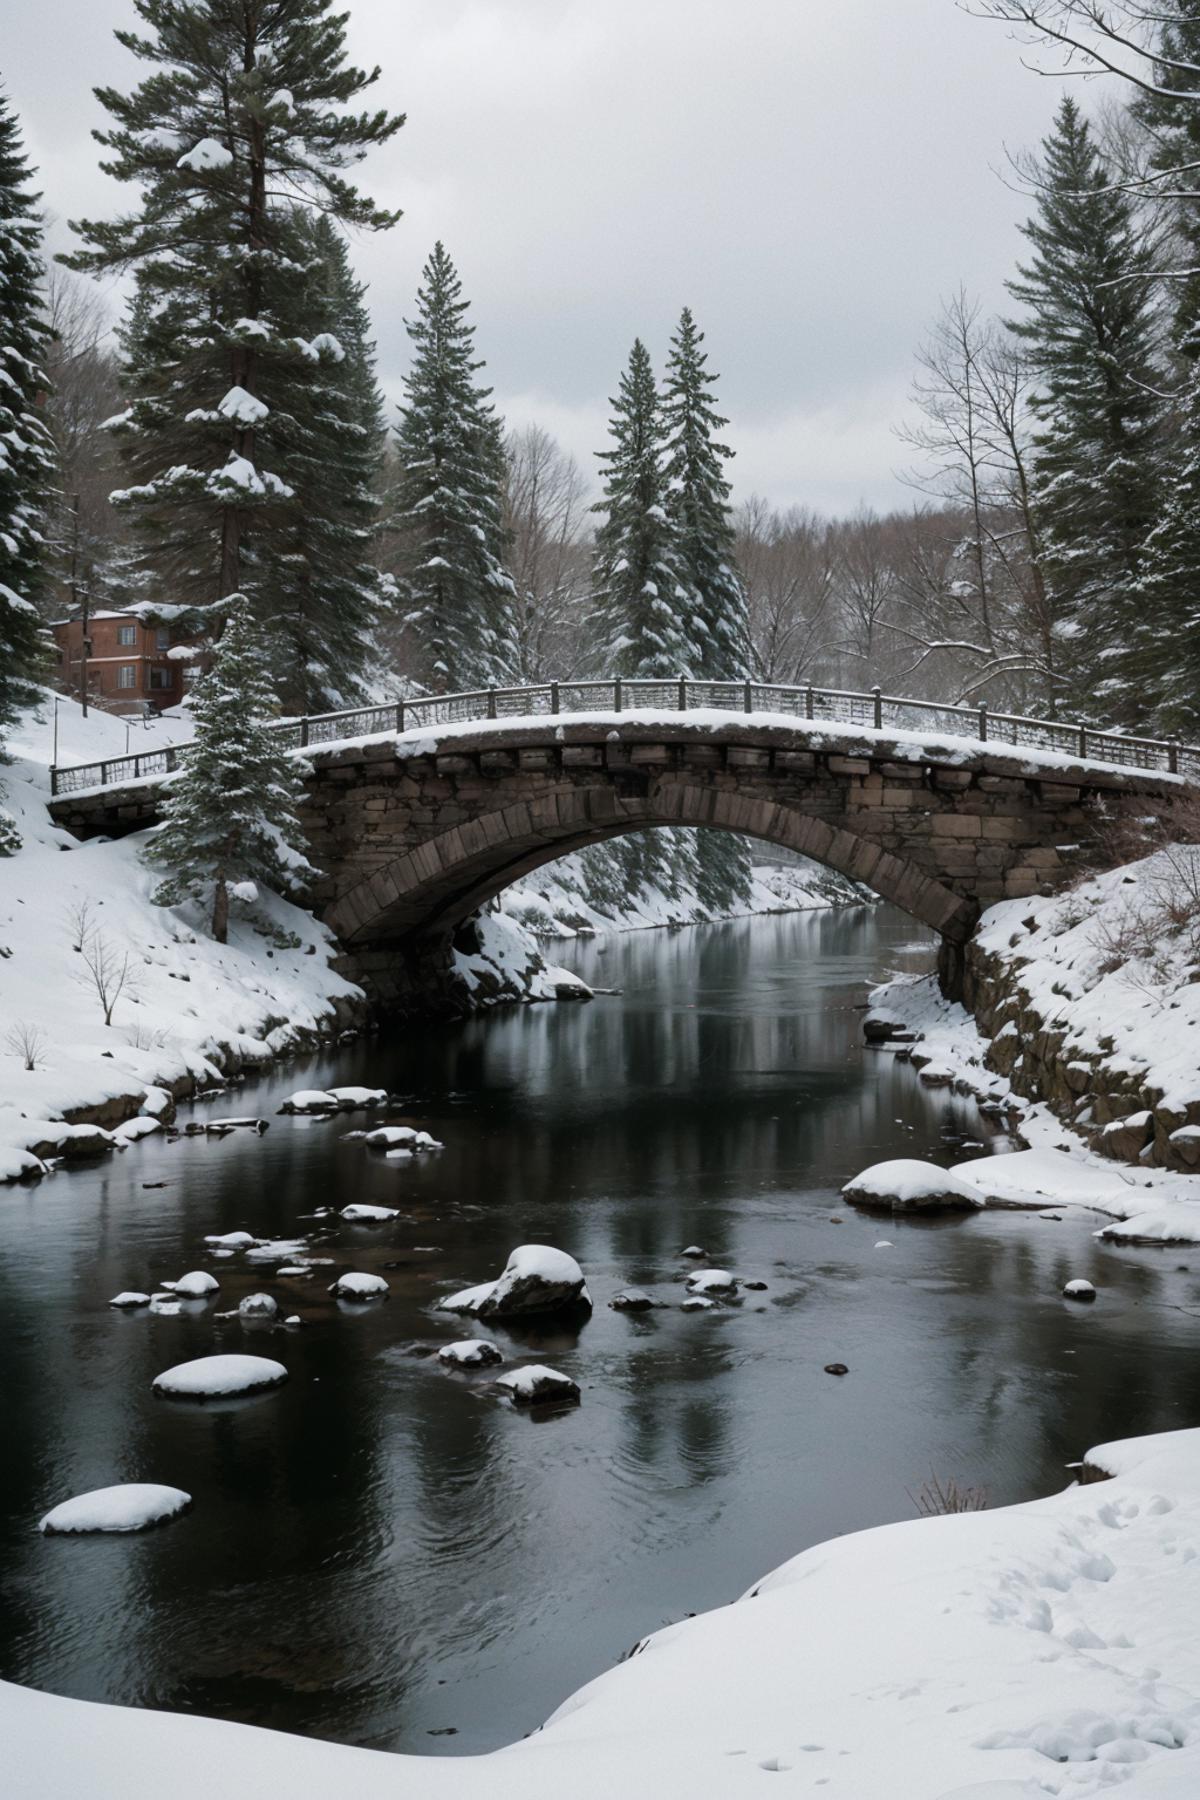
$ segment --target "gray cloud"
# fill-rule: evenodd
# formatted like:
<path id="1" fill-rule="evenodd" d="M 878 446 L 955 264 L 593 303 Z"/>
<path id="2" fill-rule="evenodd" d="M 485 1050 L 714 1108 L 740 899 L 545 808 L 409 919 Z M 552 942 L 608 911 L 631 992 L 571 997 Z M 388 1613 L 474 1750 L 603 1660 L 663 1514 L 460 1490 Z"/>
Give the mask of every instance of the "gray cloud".
<path id="1" fill-rule="evenodd" d="M 408 111 L 409 125 L 363 169 L 364 186 L 407 214 L 393 233 L 355 243 L 356 266 L 370 284 L 384 386 L 397 398 L 408 349 L 403 324 L 429 247 L 440 236 L 459 265 L 499 404 L 515 422 L 539 418 L 584 461 L 602 444 L 607 401 L 635 334 L 660 358 L 681 305 L 690 304 L 706 332 L 734 448 L 736 489 L 838 510 L 905 499 L 893 472 L 905 458 L 890 429 L 903 412 L 914 346 L 940 301 L 961 282 L 999 308 L 1027 204 L 996 176 L 1005 147 L 1032 144 L 1044 133 L 1058 90 L 1025 71 L 1001 32 L 966 17 L 950 0 L 464 0 L 356 0 L 350 38 L 357 60 L 382 64 L 379 101 Z M 122 192 L 99 173 L 89 130 L 103 118 L 90 88 L 133 81 L 136 66 L 110 35 L 133 11 L 122 0 L 46 0 L 6 21 L 6 83 L 23 117 L 49 208 L 60 218 L 119 210 Z"/>

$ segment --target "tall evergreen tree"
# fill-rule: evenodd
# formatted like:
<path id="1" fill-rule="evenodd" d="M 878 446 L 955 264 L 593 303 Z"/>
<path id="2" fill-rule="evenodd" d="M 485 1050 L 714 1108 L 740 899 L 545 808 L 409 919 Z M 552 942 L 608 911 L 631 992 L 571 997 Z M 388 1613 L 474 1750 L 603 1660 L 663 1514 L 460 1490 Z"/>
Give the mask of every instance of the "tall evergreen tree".
<path id="1" fill-rule="evenodd" d="M 1123 721 L 1136 716 L 1128 648 L 1137 610 L 1136 585 L 1144 540 L 1154 518 L 1161 405 L 1156 397 L 1155 318 L 1149 278 L 1151 255 L 1126 195 L 1113 187 L 1088 125 L 1072 97 L 1064 96 L 1038 166 L 1038 212 L 1021 228 L 1034 254 L 1007 286 L 1029 312 L 1009 325 L 1025 346 L 1037 385 L 1031 402 L 1038 424 L 1033 457 L 1034 509 L 1041 533 L 1044 578 L 1062 648 L 1061 664 L 1069 702 L 1078 709 Z"/>
<path id="2" fill-rule="evenodd" d="M 474 334 L 458 271 L 439 240 L 425 266 L 414 319 L 406 324 L 414 349 L 396 441 L 399 468 L 393 512 L 400 537 L 400 601 L 413 645 L 412 661 L 418 679 L 434 691 L 455 692 L 510 680 L 516 657 L 515 589 L 505 564 L 507 546 L 502 517 L 503 464 L 502 427 L 490 403 L 490 391 L 475 379 L 485 363 L 474 355 Z"/>
<path id="3" fill-rule="evenodd" d="M 708 372 L 704 337 L 686 306 L 671 344 L 664 387 L 663 410 L 668 513 L 674 525 L 687 612 L 685 633 L 697 651 L 691 672 L 697 676 L 726 681 L 745 676 L 750 661 L 746 595 L 736 565 L 729 485 L 723 467 L 733 453 L 718 437 L 727 420 L 717 413 L 710 392 L 718 377 Z M 727 833 L 699 831 L 694 840 L 695 881 L 700 899 L 721 911 L 748 898 L 751 885 L 750 860 L 746 842 Z"/>
<path id="4" fill-rule="evenodd" d="M 298 362 L 289 381 L 280 370 L 274 434 L 294 500 L 284 512 L 275 555 L 258 573 L 257 584 L 271 626 L 280 694 L 290 710 L 330 710 L 361 699 L 373 672 L 375 632 L 389 600 L 389 585 L 373 563 L 381 509 L 377 490 L 385 439 L 382 399 L 374 375 L 374 350 L 362 286 L 354 279 L 342 236 L 326 216 L 294 213 L 297 263 L 307 276 L 300 284 L 296 310 L 324 351 L 316 367 Z"/>
<path id="5" fill-rule="evenodd" d="M 596 536 L 595 603 L 598 658 L 604 674 L 651 678 L 677 677 L 699 661 L 698 647 L 686 633 L 691 604 L 685 587 L 676 528 L 669 513 L 662 410 L 649 354 L 640 340 L 636 340 L 616 397 L 609 429 L 614 447 L 598 454 L 605 467 L 604 498 L 592 509 L 602 517 Z"/>
<path id="6" fill-rule="evenodd" d="M 147 860 L 168 872 L 154 898 L 166 906 L 189 899 L 211 906 L 211 930 L 216 942 L 226 943 L 231 899 L 252 899 L 256 883 L 294 892 L 313 871 L 305 856 L 296 812 L 299 801 L 299 771 L 265 723 L 272 704 L 272 686 L 264 665 L 263 644 L 244 597 L 236 595 L 228 603 L 225 625 L 211 664 L 194 691 L 192 710 L 196 733 L 181 772 L 168 790 L 162 808 L 163 823 L 146 848 Z"/>
<path id="7" fill-rule="evenodd" d="M 40 411 L 47 386 L 43 367 L 50 335 L 40 296 L 42 236 L 37 194 L 30 190 L 31 170 L 25 159 L 18 123 L 5 97 L 0 94 L 0 736 L 20 710 L 36 701 L 36 679 L 44 653 L 37 606 L 45 580 L 44 525 L 54 474 L 53 445 Z"/>
<path id="8" fill-rule="evenodd" d="M 1148 134 L 1150 169 L 1161 178 L 1148 189 L 1155 214 L 1161 219 L 1165 209 L 1174 241 L 1169 250 L 1169 265 L 1175 273 L 1165 288 L 1173 319 L 1173 342 L 1186 360 L 1200 357 L 1200 0 L 1162 0 L 1152 8 L 1157 48 L 1162 60 L 1154 67 L 1153 80 L 1136 91 L 1129 111 Z M 1160 191 L 1171 197 L 1159 200 Z"/>
<path id="9" fill-rule="evenodd" d="M 1200 736 L 1200 426 L 1200 361 L 1191 361 L 1188 370 L 1182 415 L 1167 470 L 1161 512 L 1147 539 L 1136 589 L 1125 664 L 1129 689 L 1128 715 L 1135 726 L 1194 741 Z"/>
<path id="10" fill-rule="evenodd" d="M 662 405 L 668 513 L 674 525 L 678 562 L 689 609 L 686 635 L 696 649 L 691 673 L 723 681 L 743 677 L 748 665 L 748 629 L 745 591 L 736 564 L 729 484 L 723 467 L 733 453 L 717 435 L 728 422 L 715 411 L 710 392 L 718 377 L 708 372 L 703 333 L 697 327 L 690 309 L 684 308 L 669 353 Z"/>
<path id="11" fill-rule="evenodd" d="M 298 394 L 342 360 L 332 335 L 308 324 L 307 299 L 319 321 L 321 282 L 292 225 L 297 206 L 370 231 L 387 228 L 398 218 L 361 195 L 344 174 L 401 127 L 400 115 L 349 110 L 380 73 L 349 66 L 345 53 L 346 14 L 332 11 L 332 0 L 295 0 L 283 7 L 258 0 L 133 0 L 146 32 L 118 31 L 118 40 L 154 71 L 130 93 L 96 90 L 114 124 L 96 137 L 111 154 L 102 168 L 141 190 L 138 208 L 115 221 L 77 224 L 87 247 L 66 260 L 83 271 L 137 270 L 139 297 L 124 377 L 132 398 L 122 432 L 131 484 L 119 498 L 134 520 L 144 592 L 156 602 L 223 608 L 227 596 L 245 591 L 261 621 L 270 622 L 280 596 L 273 579 L 304 505 L 322 504 L 304 468 L 306 437 Z M 318 688 L 338 652 L 331 640 L 316 654 Z M 339 634 L 332 604 L 325 608 L 332 641 Z M 321 410 L 314 398 L 307 423 Z"/>

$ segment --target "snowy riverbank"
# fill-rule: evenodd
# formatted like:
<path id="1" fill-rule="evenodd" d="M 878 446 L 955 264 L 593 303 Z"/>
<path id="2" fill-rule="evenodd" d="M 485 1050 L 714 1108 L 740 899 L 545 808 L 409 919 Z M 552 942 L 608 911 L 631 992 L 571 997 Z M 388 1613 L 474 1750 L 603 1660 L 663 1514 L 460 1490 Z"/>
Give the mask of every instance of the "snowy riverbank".
<path id="1" fill-rule="evenodd" d="M 763 1578 L 742 1601 L 661 1630 L 559 1708 L 544 1729 L 502 1751 L 468 1760 L 385 1755 L 207 1719 L 94 1705 L 0 1685 L 0 1735 L 5 1745 L 5 1794 L 19 1800 L 159 1800 L 165 1769 L 180 1800 L 220 1791 L 229 1800 L 325 1788 L 371 1800 L 457 1800 L 478 1788 L 499 1800 L 596 1800 L 611 1794 L 652 1792 L 666 1800 L 758 1794 L 764 1772 L 784 1776 L 783 1793 L 821 1788 L 846 1800 L 1080 1800 L 1118 1788 L 1130 1800 L 1192 1800 L 1200 1790 L 1200 1642 L 1193 1625 L 1200 1603 L 1200 1429 L 1123 1441 L 1087 1451 L 1088 1483 L 1024 1505 L 882 1526 L 815 1546 Z"/>

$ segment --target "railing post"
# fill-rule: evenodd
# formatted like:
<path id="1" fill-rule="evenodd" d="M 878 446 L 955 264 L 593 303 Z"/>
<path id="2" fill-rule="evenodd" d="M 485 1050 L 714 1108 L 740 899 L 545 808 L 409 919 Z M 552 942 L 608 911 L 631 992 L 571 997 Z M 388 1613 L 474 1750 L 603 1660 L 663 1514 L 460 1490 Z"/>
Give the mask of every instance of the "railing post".
<path id="1" fill-rule="evenodd" d="M 1079 729 L 1079 753 L 1082 759 L 1087 757 L 1087 730 L 1086 726 L 1081 725 Z"/>
<path id="2" fill-rule="evenodd" d="M 141 775 L 141 758 L 140 754 L 135 754 L 134 759 L 134 780 L 140 779 Z"/>
<path id="3" fill-rule="evenodd" d="M 883 720 L 882 703 L 882 689 L 878 684 L 872 688 L 873 704 L 873 711 L 874 729 L 882 729 Z"/>
<path id="4" fill-rule="evenodd" d="M 560 710 L 559 693 L 559 683 L 555 681 L 550 682 L 551 700 L 551 714 L 558 714 Z"/>
<path id="5" fill-rule="evenodd" d="M 107 786 L 109 783 L 109 764 L 103 760 L 100 765 L 101 773 L 101 786 Z"/>
<path id="6" fill-rule="evenodd" d="M 57 766 L 52 766 L 50 772 L 52 797 L 57 796 L 59 790 L 58 781 L 58 770 Z"/>
<path id="7" fill-rule="evenodd" d="M 398 701 L 395 708 L 397 734 L 402 734 L 405 729 L 405 706 L 403 701 Z"/>
<path id="8" fill-rule="evenodd" d="M 496 689 L 493 687 L 487 691 L 487 717 L 491 720 L 495 720 L 497 716 Z"/>
<path id="9" fill-rule="evenodd" d="M 619 713 L 623 710 L 623 684 L 621 676 L 614 679 L 614 710 Z"/>
<path id="10" fill-rule="evenodd" d="M 750 714 L 753 710 L 753 702 L 752 683 L 748 678 L 744 683 L 743 700 L 745 713 Z"/>
<path id="11" fill-rule="evenodd" d="M 1179 746 L 1175 743 L 1168 744 L 1168 771 L 1173 774 L 1178 774 L 1178 760 Z"/>
<path id="12" fill-rule="evenodd" d="M 988 742 L 988 708 L 986 702 L 981 702 L 978 711 L 979 716 L 978 725 L 978 731 L 979 739 L 984 742 Z"/>
<path id="13" fill-rule="evenodd" d="M 686 677 L 680 676 L 678 684 L 678 710 L 683 711 L 687 711 L 687 682 Z"/>
<path id="14" fill-rule="evenodd" d="M 309 743 L 309 719 L 306 714 L 300 721 L 300 747 L 303 748 L 307 747 Z"/>
<path id="15" fill-rule="evenodd" d="M 809 720 L 814 719 L 814 691 L 810 682 L 805 689 L 805 717 Z"/>

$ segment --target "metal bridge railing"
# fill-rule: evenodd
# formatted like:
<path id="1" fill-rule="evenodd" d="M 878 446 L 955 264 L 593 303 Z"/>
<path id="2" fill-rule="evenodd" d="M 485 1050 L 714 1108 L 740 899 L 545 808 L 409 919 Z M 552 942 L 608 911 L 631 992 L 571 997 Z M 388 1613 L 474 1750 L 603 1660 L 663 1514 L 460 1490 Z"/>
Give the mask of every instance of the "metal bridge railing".
<path id="1" fill-rule="evenodd" d="M 1130 768 L 1171 773 L 1200 782 L 1200 747 L 992 711 L 987 705 L 969 706 L 886 695 L 879 687 L 863 692 L 740 681 L 712 681 L 684 677 L 668 679 L 624 679 L 566 681 L 427 697 L 281 721 L 268 727 L 295 751 L 364 737 L 506 718 L 650 709 L 676 713 L 699 709 L 792 716 L 805 721 L 860 728 L 929 732 L 1017 748 L 1058 752 L 1079 760 L 1095 760 Z M 51 769 L 52 795 L 58 796 L 135 782 L 173 773 L 187 753 L 187 745 Z"/>

